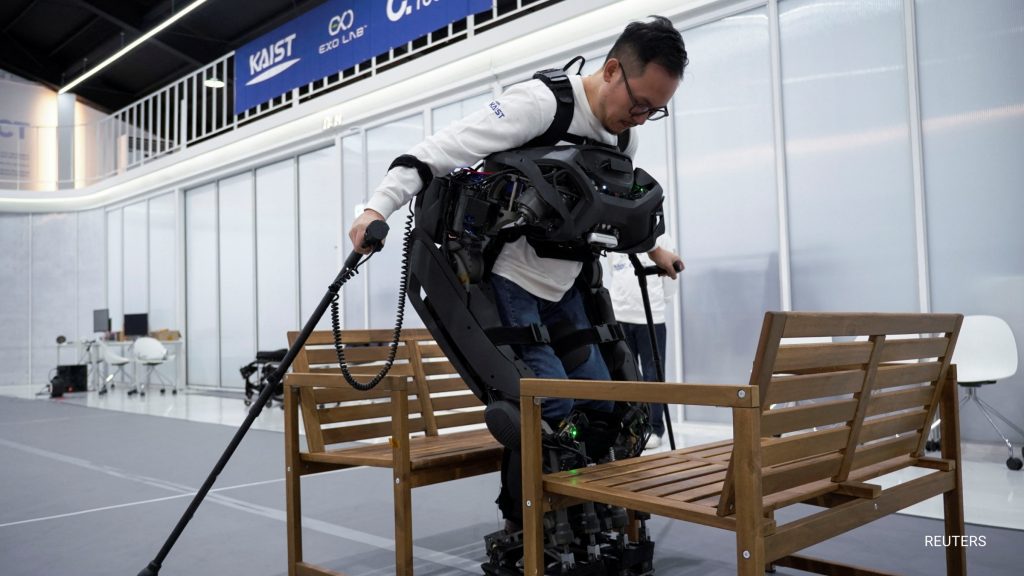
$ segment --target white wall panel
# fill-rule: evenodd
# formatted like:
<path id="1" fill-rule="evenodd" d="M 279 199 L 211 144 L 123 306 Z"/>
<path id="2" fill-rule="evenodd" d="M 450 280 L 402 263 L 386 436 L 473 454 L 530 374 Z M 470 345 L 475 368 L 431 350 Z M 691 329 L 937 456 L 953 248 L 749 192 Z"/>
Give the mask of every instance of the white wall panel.
<path id="1" fill-rule="evenodd" d="M 120 208 L 107 213 L 106 234 L 107 260 L 107 301 L 111 322 L 111 329 L 116 332 L 123 328 L 123 294 L 124 290 L 123 275 L 123 212 Z"/>
<path id="2" fill-rule="evenodd" d="M 75 341 L 77 328 L 76 315 L 76 219 L 74 213 L 50 213 L 32 215 L 32 261 L 31 265 L 32 281 L 32 384 L 39 385 L 47 383 L 58 362 L 56 339 L 59 334 L 69 341 Z M 60 354 L 60 364 L 78 364 L 79 360 L 76 347 L 69 347 Z"/>
<path id="3" fill-rule="evenodd" d="M 933 310 L 1000 316 L 1010 324 L 1016 336 L 1019 357 L 1024 360 L 1024 228 L 1020 222 L 1024 209 L 1024 69 L 1019 58 L 1024 55 L 1024 3 L 1013 0 L 982 0 L 975 2 L 920 0 L 916 3 L 918 53 L 922 120 L 931 297 Z M 1017 424 L 1024 422 L 1024 369 L 1019 369 L 1016 376 L 981 391 L 981 396 Z M 988 442 L 998 439 L 981 413 L 967 405 L 960 411 L 964 438 Z M 1014 443 L 1023 440 L 1011 434 Z"/>
<path id="4" fill-rule="evenodd" d="M 343 156 L 342 165 L 343 211 L 343 223 L 342 254 L 346 256 L 353 250 L 348 235 L 348 231 L 372 191 L 368 189 L 368 180 L 366 169 L 366 154 L 363 143 L 365 134 L 357 133 L 342 139 Z M 341 323 L 344 328 L 351 329 L 366 328 L 365 314 L 367 299 L 364 275 L 360 274 L 346 284 L 341 291 Z"/>
<path id="5" fill-rule="evenodd" d="M 298 299 L 295 168 L 294 158 L 257 169 L 256 174 L 256 231 L 257 261 L 258 349 L 267 350 L 287 347 L 287 331 L 299 329 L 298 310 Z"/>
<path id="6" fill-rule="evenodd" d="M 786 0 L 780 3 L 780 32 L 790 228 L 793 309 L 804 310 L 919 311 L 914 224 L 914 207 L 905 40 L 902 0 L 859 1 L 855 0 Z"/>
<path id="7" fill-rule="evenodd" d="M 186 314 L 187 380 L 189 385 L 219 386 L 219 334 L 217 206 L 217 195 L 216 184 L 211 184 L 185 191 L 186 290 Z"/>
<path id="8" fill-rule="evenodd" d="M 0 324 L 3 328 L 0 334 L 0 385 L 24 385 L 30 383 L 30 346 L 29 335 L 31 331 L 30 300 L 31 279 L 30 270 L 31 215 L 0 214 L 0 295 Z"/>
<path id="9" fill-rule="evenodd" d="M 220 323 L 221 387 L 243 387 L 238 369 L 254 359 L 256 350 L 255 333 L 256 328 L 255 305 L 255 256 L 254 205 L 253 176 L 251 171 L 219 181 L 219 285 Z"/>
<path id="10" fill-rule="evenodd" d="M 369 328 L 388 328 L 394 326 L 401 273 L 402 239 L 409 210 L 407 205 L 390 216 L 387 222 L 391 228 L 385 248 L 370 261 L 365 272 L 369 279 Z M 394 158 L 407 152 L 424 137 L 423 115 L 416 114 L 367 130 L 367 170 L 370 192 L 374 189 L 386 173 L 387 169 Z M 412 308 L 408 305 L 403 326 L 422 327 L 423 323 Z"/>
<path id="11" fill-rule="evenodd" d="M 179 330 L 177 315 L 177 298 L 178 286 L 177 275 L 178 247 L 176 230 L 178 210 L 174 193 L 167 193 L 149 200 L 149 248 L 148 252 L 149 268 L 149 330 L 168 329 Z"/>
<path id="12" fill-rule="evenodd" d="M 93 309 L 107 309 L 106 292 L 106 257 L 105 212 L 101 208 L 77 213 L 77 249 L 78 255 L 77 270 L 78 278 L 77 287 L 78 291 L 77 332 L 79 338 L 93 338 Z"/>
<path id="13" fill-rule="evenodd" d="M 124 206 L 124 258 L 123 263 L 124 285 L 124 314 L 149 313 L 149 262 L 148 239 L 148 205 L 145 201 Z"/>
<path id="14" fill-rule="evenodd" d="M 683 32 L 691 61 L 673 103 L 678 179 L 676 224 L 678 240 L 686 268 L 681 277 L 683 369 L 686 381 L 713 382 L 746 382 L 764 310 L 779 308 L 778 233 L 774 168 L 768 18 L 763 8 Z M 686 407 L 687 419 L 729 421 L 728 411 L 701 407 Z"/>
<path id="15" fill-rule="evenodd" d="M 328 286 L 338 274 L 342 263 L 341 246 L 342 227 L 340 169 L 337 160 L 337 151 L 333 146 L 299 156 L 299 226 L 301 305 L 301 324 L 305 323 L 323 297 Z M 327 329 L 331 326 L 329 309 L 318 325 L 318 329 Z"/>

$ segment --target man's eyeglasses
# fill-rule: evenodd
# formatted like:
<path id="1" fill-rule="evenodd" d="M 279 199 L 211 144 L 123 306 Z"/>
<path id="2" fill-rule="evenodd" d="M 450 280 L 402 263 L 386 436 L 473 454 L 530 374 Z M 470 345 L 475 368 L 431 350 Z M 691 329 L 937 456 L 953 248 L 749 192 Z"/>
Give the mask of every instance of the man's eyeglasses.
<path id="1" fill-rule="evenodd" d="M 629 112 L 631 116 L 646 115 L 649 121 L 654 121 L 662 119 L 670 115 L 666 106 L 656 107 L 646 106 L 638 103 L 632 92 L 624 67 L 620 64 L 620 68 L 629 98 L 632 106 Z"/>

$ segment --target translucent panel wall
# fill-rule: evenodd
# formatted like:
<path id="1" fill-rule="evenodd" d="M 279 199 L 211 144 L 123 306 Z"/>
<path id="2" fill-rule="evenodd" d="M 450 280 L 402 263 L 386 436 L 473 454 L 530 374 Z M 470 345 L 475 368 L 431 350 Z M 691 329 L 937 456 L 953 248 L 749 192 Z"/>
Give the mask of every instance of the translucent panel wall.
<path id="1" fill-rule="evenodd" d="M 697 382 L 746 382 L 764 310 L 780 308 L 778 265 L 778 229 L 773 144 L 768 21 L 765 10 L 760 9 L 683 32 L 691 62 L 674 101 L 672 119 L 676 142 L 675 160 L 678 172 L 676 224 L 678 241 L 686 266 L 681 282 L 683 340 L 672 345 L 682 349 L 685 380 Z M 687 407 L 686 417 L 707 420 L 729 420 L 728 412 L 711 408 Z"/>
<path id="2" fill-rule="evenodd" d="M 254 198 L 252 171 L 218 181 L 218 222 L 220 329 L 220 361 L 221 387 L 243 387 L 245 383 L 241 380 L 238 369 L 254 360 L 256 348 L 255 260 Z"/>
<path id="3" fill-rule="evenodd" d="M 386 247 L 370 261 L 366 275 L 369 286 L 369 328 L 389 328 L 394 326 L 401 273 L 401 249 L 405 223 L 410 210 L 405 206 L 390 216 L 388 222 L 391 229 Z M 366 133 L 368 194 L 377 186 L 394 158 L 405 153 L 424 137 L 423 114 L 417 114 L 370 129 Z M 410 327 L 423 327 L 422 323 L 410 305 L 403 325 Z"/>
<path id="4" fill-rule="evenodd" d="M 32 359 L 32 384 L 43 384 L 48 383 L 58 364 L 87 363 L 87 357 L 79 358 L 77 347 L 69 347 L 58 354 L 57 337 L 63 335 L 68 342 L 76 341 L 77 334 L 74 287 L 77 274 L 76 233 L 76 215 L 72 213 L 51 213 L 32 215 L 32 235 L 31 266 L 21 271 L 22 275 L 31 271 Z"/>
<path id="5" fill-rule="evenodd" d="M 347 235 L 356 217 L 361 213 L 369 195 L 366 168 L 366 153 L 364 147 L 365 134 L 361 132 L 342 138 L 342 185 L 343 193 L 342 232 L 342 254 L 346 256 L 353 250 Z M 366 314 L 367 290 L 365 273 L 346 283 L 341 293 L 341 324 L 343 328 L 357 329 L 367 327 Z"/>
<path id="6" fill-rule="evenodd" d="M 270 350 L 287 347 L 287 332 L 299 328 L 296 203 L 295 176 L 295 163 L 294 158 L 256 169 L 256 216 L 257 324 L 258 330 L 257 347 L 261 350 Z"/>
<path id="7" fill-rule="evenodd" d="M 326 292 L 328 286 L 339 273 L 343 259 L 341 249 L 342 224 L 340 174 L 337 149 L 333 146 L 302 155 L 298 158 L 299 180 L 299 264 L 301 292 L 301 321 L 303 326 Z M 318 325 L 318 329 L 328 329 L 330 325 L 330 314 L 328 310 Z"/>
<path id="8" fill-rule="evenodd" d="M 78 267 L 77 296 L 78 309 L 77 313 L 78 323 L 77 334 L 79 338 L 93 338 L 93 310 L 107 308 L 106 293 L 106 237 L 105 233 L 106 213 L 101 208 L 77 213 L 77 251 Z"/>
<path id="9" fill-rule="evenodd" d="M 217 188 L 215 183 L 186 191 L 185 196 L 186 297 L 186 316 L 187 380 L 190 385 L 218 386 L 220 378 L 220 344 L 218 320 L 219 316 L 217 203 Z"/>
<path id="10" fill-rule="evenodd" d="M 1024 228 L 1019 221 L 1024 213 L 1024 70 L 1020 60 L 1024 53 L 1024 3 L 1013 0 L 985 0 L 970 2 L 923 0 L 916 2 L 917 35 L 928 234 L 931 303 L 934 310 L 999 316 L 1007 321 L 1015 332 L 1019 357 L 1024 361 Z M 984 389 L 980 395 L 1016 423 L 1024 422 L 1024 368 L 1014 377 Z M 997 439 L 980 412 L 967 406 L 960 411 L 964 437 L 990 441 Z"/>
<path id="11" fill-rule="evenodd" d="M 123 267 L 123 212 L 120 208 L 107 213 L 106 232 L 107 262 L 107 301 L 111 323 L 111 329 L 116 332 L 123 328 L 123 297 L 124 287 L 122 275 Z"/>
<path id="12" fill-rule="evenodd" d="M 150 331 L 163 329 L 182 330 L 177 315 L 177 294 L 179 290 L 177 275 L 178 264 L 177 223 L 178 210 L 175 193 L 168 193 L 149 199 L 149 243 L 148 252 L 150 265 L 149 270 L 149 303 L 148 310 Z"/>
<path id="13" fill-rule="evenodd" d="M 124 291 L 123 300 L 123 314 L 149 313 L 149 263 L 148 240 L 148 205 L 146 201 L 129 204 L 123 210 L 124 217 L 123 230 L 123 266 L 122 270 Z"/>
<path id="14" fill-rule="evenodd" d="M 792 306 L 798 310 L 871 311 L 918 311 L 917 269 L 903 5 L 901 0 L 786 0 L 779 3 L 779 15 L 792 276 Z"/>

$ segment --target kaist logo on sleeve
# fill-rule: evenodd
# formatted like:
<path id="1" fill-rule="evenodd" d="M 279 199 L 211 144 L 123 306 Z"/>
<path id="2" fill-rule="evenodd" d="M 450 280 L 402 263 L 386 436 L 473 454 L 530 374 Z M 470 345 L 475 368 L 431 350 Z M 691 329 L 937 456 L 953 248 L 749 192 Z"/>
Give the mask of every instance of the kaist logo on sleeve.
<path id="1" fill-rule="evenodd" d="M 276 42 L 258 50 L 250 56 L 248 60 L 250 73 L 253 77 L 246 82 L 247 86 L 258 84 L 276 76 L 300 61 L 300 58 L 292 58 L 292 46 L 297 34 L 293 33 L 288 36 Z"/>

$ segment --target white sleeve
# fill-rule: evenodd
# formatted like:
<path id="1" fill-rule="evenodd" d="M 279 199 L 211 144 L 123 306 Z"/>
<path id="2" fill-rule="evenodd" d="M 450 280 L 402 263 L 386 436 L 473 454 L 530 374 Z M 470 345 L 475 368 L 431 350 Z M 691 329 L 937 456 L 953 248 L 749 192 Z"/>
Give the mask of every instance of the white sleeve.
<path id="1" fill-rule="evenodd" d="M 667 303 L 671 302 L 678 290 L 679 279 L 674 280 L 667 276 L 662 276 L 663 300 Z M 678 253 L 672 237 L 666 232 L 657 239 L 656 246 Z"/>
<path id="2" fill-rule="evenodd" d="M 531 80 L 512 87 L 487 106 L 452 124 L 417 144 L 408 152 L 429 166 L 434 176 L 442 176 L 459 167 L 468 166 L 493 153 L 519 147 L 546 131 L 554 118 L 556 105 L 553 93 L 538 80 Z M 422 183 L 415 168 L 396 167 L 388 173 L 374 191 L 366 206 L 382 214 L 385 218 L 407 202 L 421 189 Z"/>

